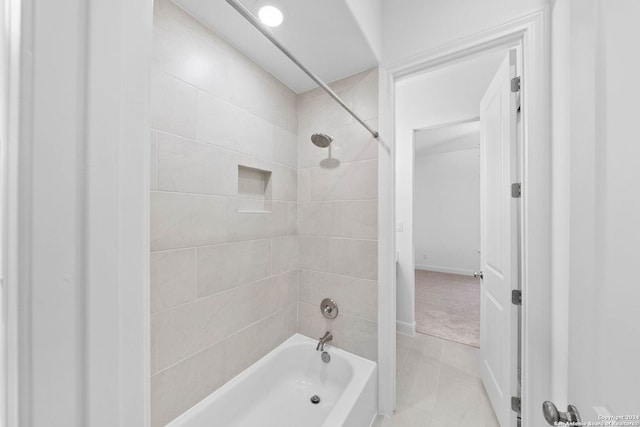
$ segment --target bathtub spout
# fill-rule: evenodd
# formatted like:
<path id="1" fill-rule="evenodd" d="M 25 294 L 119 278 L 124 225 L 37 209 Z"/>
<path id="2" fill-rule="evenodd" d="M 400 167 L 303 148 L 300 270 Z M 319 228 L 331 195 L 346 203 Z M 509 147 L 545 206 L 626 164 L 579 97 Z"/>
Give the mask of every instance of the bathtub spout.
<path id="1" fill-rule="evenodd" d="M 331 341 L 333 337 L 331 332 L 327 331 L 324 335 L 323 337 L 319 338 L 319 340 L 316 349 L 318 351 L 324 351 L 324 347 L 325 343 Z"/>

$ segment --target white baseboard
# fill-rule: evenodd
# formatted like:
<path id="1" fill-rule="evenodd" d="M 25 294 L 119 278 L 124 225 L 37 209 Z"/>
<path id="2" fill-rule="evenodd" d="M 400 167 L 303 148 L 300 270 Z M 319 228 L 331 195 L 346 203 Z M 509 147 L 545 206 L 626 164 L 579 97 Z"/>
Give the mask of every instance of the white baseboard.
<path id="1" fill-rule="evenodd" d="M 411 323 L 396 321 L 396 327 L 397 333 L 399 333 L 403 335 L 410 336 L 412 337 L 415 336 L 416 330 L 416 324 L 415 322 Z"/>
<path id="2" fill-rule="evenodd" d="M 416 264 L 415 268 L 419 270 L 424 270 L 438 272 L 463 275 L 469 276 L 473 276 L 474 270 L 464 269 L 458 268 L 444 267 L 428 265 Z"/>

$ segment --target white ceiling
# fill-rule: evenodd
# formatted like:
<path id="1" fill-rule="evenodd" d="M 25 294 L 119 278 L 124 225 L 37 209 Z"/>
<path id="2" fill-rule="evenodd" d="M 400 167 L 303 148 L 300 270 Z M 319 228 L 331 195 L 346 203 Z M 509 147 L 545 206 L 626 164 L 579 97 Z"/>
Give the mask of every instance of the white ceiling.
<path id="1" fill-rule="evenodd" d="M 381 0 L 242 0 L 243 4 L 257 16 L 257 9 L 266 4 L 272 4 L 283 10 L 286 19 L 280 26 L 271 29 L 276 38 L 308 68 L 326 82 L 331 82 L 373 67 L 379 63 L 380 49 L 380 22 Z M 260 33 L 243 18 L 224 0 L 174 0 L 177 4 L 299 94 L 315 87 L 314 83 Z"/>
<path id="2" fill-rule="evenodd" d="M 452 151 L 457 151 L 479 147 L 480 141 L 480 122 L 478 121 L 464 123 L 430 129 L 418 130 L 415 133 L 415 149 L 416 155 L 429 154 Z"/>

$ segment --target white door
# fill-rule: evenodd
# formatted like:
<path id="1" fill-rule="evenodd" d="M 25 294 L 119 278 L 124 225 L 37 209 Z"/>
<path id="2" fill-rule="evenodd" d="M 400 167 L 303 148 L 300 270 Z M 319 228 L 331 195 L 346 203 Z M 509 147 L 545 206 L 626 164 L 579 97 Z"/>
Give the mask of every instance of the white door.
<path id="1" fill-rule="evenodd" d="M 550 397 L 561 412 L 567 411 L 567 404 L 575 405 L 584 425 L 640 426 L 640 282 L 638 278 L 638 266 L 640 259 L 640 181 L 638 129 L 640 82 L 637 78 L 625 82 L 626 75 L 640 76 L 640 58 L 637 54 L 637 42 L 640 38 L 640 2 L 633 0 L 599 1 L 596 9 L 593 0 L 571 3 L 571 14 L 582 27 L 580 34 L 596 35 L 592 39 L 579 37 L 572 41 L 572 50 L 581 52 L 581 60 L 568 77 L 573 99 L 569 113 L 571 129 L 571 193 L 569 215 L 570 251 L 566 316 L 568 323 L 565 338 L 555 345 L 560 348 L 556 353 L 567 352 L 567 366 L 557 370 L 558 376 L 567 370 L 567 397 L 557 393 Z M 557 321 L 554 325 L 555 332 L 562 327 Z"/>
<path id="2" fill-rule="evenodd" d="M 481 289 L 481 343 L 480 347 L 482 379 L 498 420 L 502 427 L 516 426 L 516 415 L 511 409 L 511 397 L 517 393 L 517 307 L 511 303 L 511 291 L 518 288 L 517 225 L 518 199 L 511 198 L 511 184 L 517 182 L 516 135 L 516 124 L 517 116 L 515 94 L 511 92 L 511 79 L 515 76 L 516 54 L 513 50 L 505 58 L 482 99 L 480 107 L 481 142 L 481 267 L 483 274 Z"/>

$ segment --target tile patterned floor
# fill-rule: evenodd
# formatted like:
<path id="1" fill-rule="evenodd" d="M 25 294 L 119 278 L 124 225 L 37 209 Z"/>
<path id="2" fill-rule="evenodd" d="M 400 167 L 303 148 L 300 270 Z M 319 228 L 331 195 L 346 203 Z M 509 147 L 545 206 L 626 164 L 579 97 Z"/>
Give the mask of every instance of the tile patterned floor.
<path id="1" fill-rule="evenodd" d="M 415 270 L 416 330 L 423 333 L 477 347 L 480 345 L 480 281 L 472 277 L 463 275 L 443 273 L 421 270 Z"/>
<path id="2" fill-rule="evenodd" d="M 374 427 L 499 427 L 480 378 L 479 350 L 473 347 L 418 333 L 415 337 L 397 335 L 397 409 L 393 418 L 385 418 L 380 416 L 372 423 Z"/>

